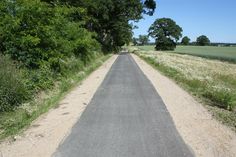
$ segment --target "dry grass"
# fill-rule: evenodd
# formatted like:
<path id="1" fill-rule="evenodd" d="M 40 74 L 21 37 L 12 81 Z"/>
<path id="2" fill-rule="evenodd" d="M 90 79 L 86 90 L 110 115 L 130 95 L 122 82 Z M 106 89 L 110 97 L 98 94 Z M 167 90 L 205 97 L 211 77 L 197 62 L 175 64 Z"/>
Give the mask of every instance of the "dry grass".
<path id="1" fill-rule="evenodd" d="M 205 102 L 210 107 L 208 107 L 218 119 L 232 127 L 236 130 L 236 79 L 236 64 L 226 62 L 188 55 L 171 53 L 166 52 L 148 51 L 142 51 L 138 50 L 133 47 L 130 51 L 133 51 L 143 59 L 156 68 L 161 72 L 167 76 L 173 79 L 185 89 L 195 96 L 201 99 L 198 100 Z"/>
<path id="2" fill-rule="evenodd" d="M 236 64 L 229 63 L 227 62 L 223 62 L 215 60 L 211 60 L 199 57 L 192 56 L 188 55 L 184 55 L 168 53 L 158 52 L 152 52 L 148 53 L 141 53 L 141 55 L 143 55 L 155 58 L 156 62 L 165 66 L 167 66 L 176 70 L 180 74 L 187 79 L 190 80 L 197 79 L 195 80 L 203 81 L 207 82 L 207 85 L 210 86 L 215 89 L 222 90 L 226 90 L 230 92 L 235 92 L 236 88 Z"/>

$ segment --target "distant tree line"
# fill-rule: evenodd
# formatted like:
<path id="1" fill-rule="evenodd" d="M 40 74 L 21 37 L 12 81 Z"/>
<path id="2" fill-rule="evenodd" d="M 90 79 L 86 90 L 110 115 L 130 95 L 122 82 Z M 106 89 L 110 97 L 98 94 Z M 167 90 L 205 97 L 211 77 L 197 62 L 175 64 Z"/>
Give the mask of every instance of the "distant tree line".
<path id="1" fill-rule="evenodd" d="M 139 38 L 133 38 L 133 44 L 136 45 L 147 45 L 147 44 L 151 45 L 155 45 L 155 49 L 158 50 L 173 50 L 175 49 L 177 44 L 184 45 L 188 45 L 207 46 L 232 46 L 236 45 L 236 44 L 226 43 L 211 43 L 209 39 L 206 35 L 202 35 L 198 37 L 197 38 L 195 42 L 189 42 L 191 41 L 189 37 L 188 36 L 184 36 L 181 40 L 182 41 L 178 42 L 179 40 L 182 36 L 182 28 L 173 20 L 169 18 L 159 18 L 161 19 L 156 19 L 152 25 L 150 27 L 148 31 L 149 35 L 140 35 Z M 155 39 L 155 43 L 149 43 L 149 39 L 147 38 L 150 36 Z"/>
<path id="2" fill-rule="evenodd" d="M 132 40 L 133 44 L 135 45 L 139 45 L 143 46 L 144 45 L 148 45 L 150 40 L 149 41 L 149 36 L 147 35 L 139 35 L 139 37 L 137 38 L 134 37 Z"/>
<path id="3" fill-rule="evenodd" d="M 202 35 L 198 37 L 197 36 L 196 42 L 194 42 L 190 43 L 190 38 L 186 37 L 188 36 L 183 37 L 180 43 L 182 45 L 195 45 L 202 46 L 206 46 L 211 44 L 209 38 L 207 36 L 203 35 Z"/>

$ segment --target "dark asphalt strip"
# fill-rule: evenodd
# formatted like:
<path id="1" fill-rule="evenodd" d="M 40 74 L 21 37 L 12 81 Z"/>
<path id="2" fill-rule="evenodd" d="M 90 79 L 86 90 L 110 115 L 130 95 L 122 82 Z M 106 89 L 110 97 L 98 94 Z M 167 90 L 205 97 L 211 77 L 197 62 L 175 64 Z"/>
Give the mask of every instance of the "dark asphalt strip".
<path id="1" fill-rule="evenodd" d="M 129 54 L 123 53 L 117 59 L 111 68 L 106 77 L 82 115 L 72 129 L 70 134 L 58 148 L 54 154 L 55 157 L 190 157 L 194 156 L 184 142 L 178 133 L 172 120 L 161 98 L 155 90 L 153 86 L 143 73 Z"/>

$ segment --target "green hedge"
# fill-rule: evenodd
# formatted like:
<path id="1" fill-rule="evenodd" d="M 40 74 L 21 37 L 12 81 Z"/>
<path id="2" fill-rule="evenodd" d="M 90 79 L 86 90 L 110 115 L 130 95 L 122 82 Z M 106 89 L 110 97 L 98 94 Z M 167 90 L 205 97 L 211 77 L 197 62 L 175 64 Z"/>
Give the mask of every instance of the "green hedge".
<path id="1" fill-rule="evenodd" d="M 95 33 L 89 31 L 84 27 L 86 15 L 86 10 L 78 7 L 73 7 L 66 5 L 48 3 L 37 0 L 19 0 L 15 1 L 3 0 L 0 3 L 0 52 L 1 56 L 0 65 L 0 112 L 12 110 L 29 99 L 33 98 L 35 94 L 43 90 L 51 88 L 55 83 L 55 81 L 59 80 L 72 72 L 77 72 L 85 66 L 90 63 L 99 55 L 100 49 L 100 44 L 97 42 Z M 9 56 L 9 58 L 3 57 L 5 56 Z M 16 64 L 12 64 L 13 60 Z"/>

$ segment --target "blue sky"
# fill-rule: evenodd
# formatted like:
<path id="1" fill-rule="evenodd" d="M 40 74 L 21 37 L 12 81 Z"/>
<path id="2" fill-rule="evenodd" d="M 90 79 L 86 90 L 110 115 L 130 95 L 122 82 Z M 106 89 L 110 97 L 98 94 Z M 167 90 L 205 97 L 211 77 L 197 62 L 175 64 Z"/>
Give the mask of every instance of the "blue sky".
<path id="1" fill-rule="evenodd" d="M 236 43 L 236 0 L 156 0 L 157 4 L 157 8 L 155 14 L 152 16 L 146 16 L 136 24 L 139 28 L 134 30 L 134 36 L 136 37 L 141 34 L 147 34 L 147 31 L 151 24 L 158 18 L 167 17 L 173 19 L 177 24 L 183 28 L 183 36 L 187 35 L 192 40 L 190 41 L 195 41 L 198 36 L 203 35 L 207 35 L 212 42 L 227 42 Z"/>

